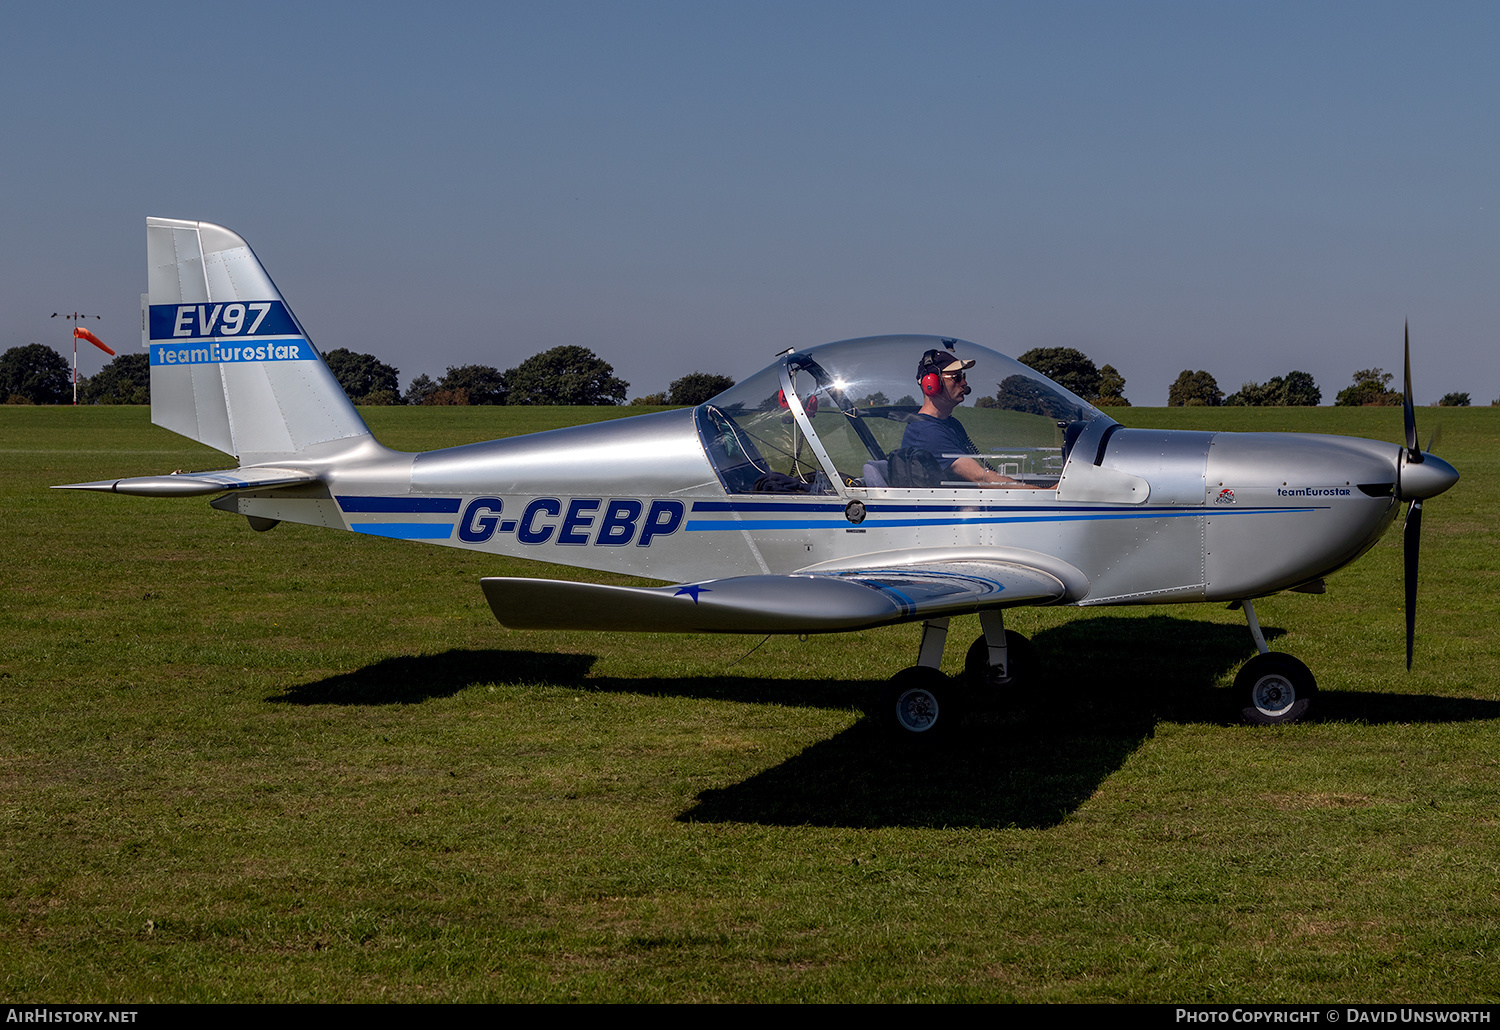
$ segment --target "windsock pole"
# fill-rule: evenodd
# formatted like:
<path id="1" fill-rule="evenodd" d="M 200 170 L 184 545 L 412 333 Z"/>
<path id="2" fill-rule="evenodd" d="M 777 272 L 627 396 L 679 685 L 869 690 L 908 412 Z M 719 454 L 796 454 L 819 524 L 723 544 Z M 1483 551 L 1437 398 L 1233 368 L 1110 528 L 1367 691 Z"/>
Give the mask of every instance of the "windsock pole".
<path id="1" fill-rule="evenodd" d="M 91 316 L 81 314 L 76 311 L 70 315 L 64 316 L 65 320 L 73 321 L 75 325 L 73 332 L 73 405 L 77 405 L 78 370 L 77 345 L 78 338 L 83 338 L 111 355 L 116 353 L 107 346 L 93 333 L 81 327 L 80 320 L 89 317 L 101 318 L 97 315 Z M 58 317 L 59 313 L 53 312 L 52 318 Z"/>

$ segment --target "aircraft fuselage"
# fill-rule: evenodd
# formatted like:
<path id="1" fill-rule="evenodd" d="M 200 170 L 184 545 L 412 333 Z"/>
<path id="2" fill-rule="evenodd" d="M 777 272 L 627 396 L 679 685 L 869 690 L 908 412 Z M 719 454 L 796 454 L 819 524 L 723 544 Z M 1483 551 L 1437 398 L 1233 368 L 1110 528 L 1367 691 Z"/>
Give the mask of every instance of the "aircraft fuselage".
<path id="1" fill-rule="evenodd" d="M 315 486 L 227 495 L 216 506 L 261 519 L 306 523 L 676 582 L 752 574 L 784 574 L 914 560 L 1013 559 L 1050 570 L 1068 585 L 1067 601 L 1083 605 L 1227 600 L 1259 596 L 1321 578 L 1352 560 L 1377 541 L 1396 515 L 1397 445 L 1345 437 L 1114 429 L 1098 466 L 1145 481 L 1145 501 L 1058 499 L 1054 490 L 911 489 L 846 485 L 836 494 L 729 494 L 703 447 L 691 408 L 416 454 L 379 450 L 362 461 L 332 461 Z M 1084 463 L 1097 453 L 1102 427 L 1079 438 L 1067 461 Z"/>

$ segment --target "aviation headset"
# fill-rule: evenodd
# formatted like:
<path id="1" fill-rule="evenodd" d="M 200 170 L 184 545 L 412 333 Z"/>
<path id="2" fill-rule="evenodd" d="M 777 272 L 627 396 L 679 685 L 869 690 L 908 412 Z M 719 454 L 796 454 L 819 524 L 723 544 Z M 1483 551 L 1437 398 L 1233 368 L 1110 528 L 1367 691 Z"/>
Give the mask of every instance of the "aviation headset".
<path id="1" fill-rule="evenodd" d="M 952 354 L 937 350 L 930 350 L 925 353 L 919 366 L 919 383 L 924 396 L 932 397 L 942 393 L 942 371 L 954 364 L 959 364 L 962 372 L 974 366 L 974 361 L 961 361 Z"/>

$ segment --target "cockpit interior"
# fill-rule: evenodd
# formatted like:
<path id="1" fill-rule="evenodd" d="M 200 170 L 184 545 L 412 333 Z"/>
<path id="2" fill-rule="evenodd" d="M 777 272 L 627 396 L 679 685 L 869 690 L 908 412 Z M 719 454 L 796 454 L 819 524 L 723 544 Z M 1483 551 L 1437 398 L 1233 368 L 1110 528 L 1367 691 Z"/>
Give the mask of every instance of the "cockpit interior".
<path id="1" fill-rule="evenodd" d="M 698 433 L 727 493 L 835 493 L 834 482 L 846 489 L 893 490 L 977 489 L 981 486 L 945 469 L 958 457 L 970 457 L 1024 489 L 1055 489 L 1073 442 L 1093 421 L 1113 422 L 1091 404 L 1009 357 L 962 340 L 925 336 L 885 336 L 844 341 L 781 355 L 777 362 L 696 408 Z M 972 449 L 931 453 L 909 445 L 909 426 L 921 417 L 922 389 L 915 374 L 924 352 L 940 348 L 973 365 L 966 373 L 971 392 L 952 412 Z"/>

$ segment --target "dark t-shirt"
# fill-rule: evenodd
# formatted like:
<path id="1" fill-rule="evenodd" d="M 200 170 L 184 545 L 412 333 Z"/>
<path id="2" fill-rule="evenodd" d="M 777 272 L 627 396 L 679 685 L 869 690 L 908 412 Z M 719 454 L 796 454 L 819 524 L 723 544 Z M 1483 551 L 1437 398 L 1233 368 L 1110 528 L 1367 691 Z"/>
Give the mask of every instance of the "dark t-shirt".
<path id="1" fill-rule="evenodd" d="M 940 419 L 926 414 L 918 413 L 913 415 L 903 434 L 902 448 L 915 447 L 932 453 L 944 471 L 949 471 L 954 461 L 959 457 L 979 453 L 962 424 L 955 418 Z"/>

